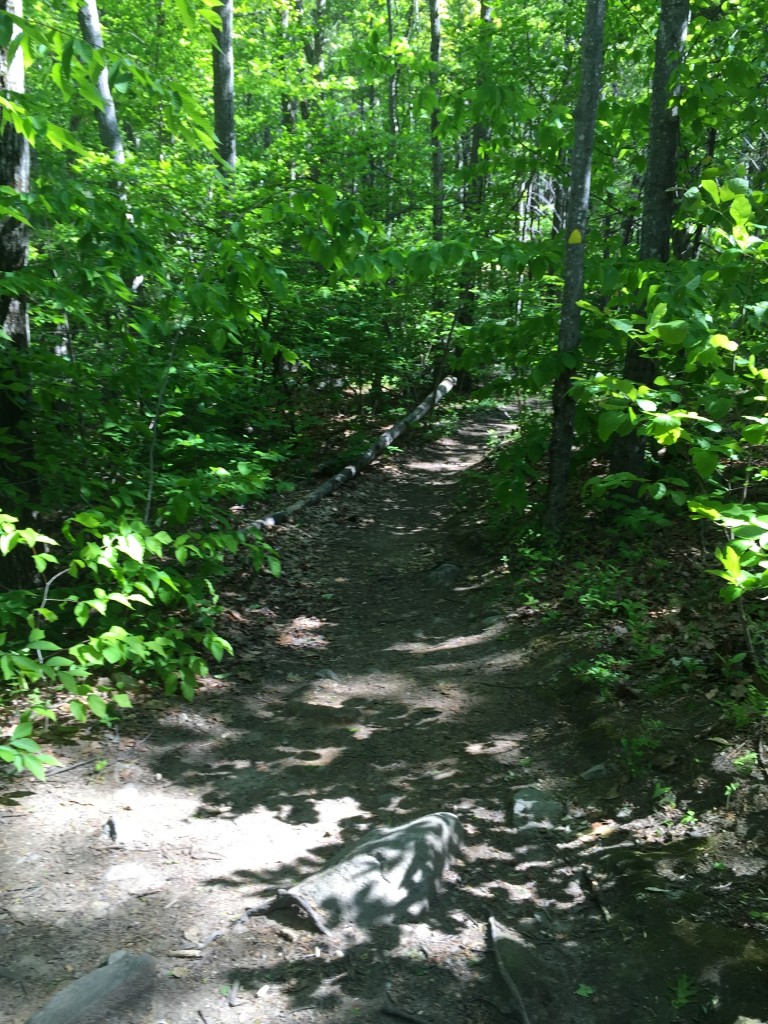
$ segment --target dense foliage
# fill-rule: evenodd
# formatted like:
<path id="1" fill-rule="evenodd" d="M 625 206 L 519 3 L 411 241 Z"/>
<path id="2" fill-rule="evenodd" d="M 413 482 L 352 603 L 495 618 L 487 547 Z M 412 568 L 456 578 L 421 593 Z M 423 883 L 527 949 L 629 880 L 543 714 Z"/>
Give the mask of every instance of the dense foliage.
<path id="1" fill-rule="evenodd" d="M 288 485 L 287 460 L 317 452 L 318 425 L 343 415 L 350 428 L 424 390 L 448 368 L 502 402 L 513 395 L 545 396 L 558 379 L 574 410 L 566 460 L 584 489 L 570 494 L 571 519 L 603 510 L 626 531 L 673 530 L 681 514 L 715 523 L 723 533 L 710 565 L 742 612 L 748 657 L 763 666 L 759 617 L 743 602 L 768 590 L 767 436 L 765 176 L 768 158 L 768 109 L 754 101 L 767 75 L 761 9 L 751 0 L 680 9 L 686 30 L 675 53 L 655 42 L 671 3 L 618 5 L 607 12 L 586 236 L 566 225 L 570 171 L 578 162 L 581 11 L 573 5 L 439 0 L 354 5 L 345 0 L 267 0 L 233 4 L 233 41 L 225 27 L 232 0 L 89 3 L 7 0 L 0 3 L 0 218 L 0 482 L 0 686 L 18 721 L 0 756 L 40 775 L 45 758 L 32 735 L 37 718 L 110 716 L 141 679 L 192 696 L 196 677 L 229 651 L 216 629 L 217 583 L 232 555 L 278 573 L 278 562 L 265 539 L 247 527 L 243 507 Z M 542 473 L 548 426 L 537 424 L 498 462 L 497 515 L 541 517 L 528 483 Z M 648 245 L 654 206 L 647 198 L 660 120 L 673 138 L 666 251 Z M 577 345 L 562 343 L 564 253 L 570 244 L 584 253 Z M 31 170 L 23 177 L 22 141 L 32 146 Z"/>

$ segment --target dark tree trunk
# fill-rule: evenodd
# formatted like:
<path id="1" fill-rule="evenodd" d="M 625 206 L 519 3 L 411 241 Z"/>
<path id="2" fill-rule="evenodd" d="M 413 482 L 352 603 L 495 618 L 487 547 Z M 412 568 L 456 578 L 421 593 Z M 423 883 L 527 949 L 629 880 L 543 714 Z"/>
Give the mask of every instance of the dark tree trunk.
<path id="1" fill-rule="evenodd" d="M 217 10 L 221 20 L 221 28 L 214 29 L 213 66 L 213 83 L 214 127 L 218 142 L 217 151 L 222 160 L 230 168 L 234 168 L 236 163 L 236 143 L 234 89 L 233 22 L 233 0 L 224 0 Z"/>
<path id="2" fill-rule="evenodd" d="M 679 90 L 674 78 L 684 58 L 684 49 L 689 19 L 689 0 L 661 0 L 657 34 L 651 100 L 648 143 L 639 254 L 641 260 L 669 261 L 673 217 L 676 204 L 677 165 L 679 152 L 679 108 L 676 102 Z M 640 477 L 644 474 L 645 439 L 635 432 L 624 436 L 616 436 L 612 445 L 611 466 L 613 472 L 628 472 Z M 630 339 L 627 346 L 623 371 L 624 379 L 651 387 L 658 371 L 656 361 Z"/>
<path id="3" fill-rule="evenodd" d="M 555 383 L 553 391 L 553 422 L 549 453 L 549 477 L 544 522 L 545 528 L 557 536 L 561 533 L 564 523 L 573 438 L 574 402 L 571 395 L 572 371 L 567 365 L 567 358 L 578 348 L 580 337 L 580 310 L 578 303 L 582 296 L 585 258 L 585 241 L 589 208 L 591 172 L 597 114 L 601 89 L 603 40 L 606 0 L 587 0 L 582 41 L 581 76 L 579 95 L 574 118 L 574 137 L 570 161 L 571 177 L 566 217 L 564 278 L 558 348 L 565 366 Z"/>

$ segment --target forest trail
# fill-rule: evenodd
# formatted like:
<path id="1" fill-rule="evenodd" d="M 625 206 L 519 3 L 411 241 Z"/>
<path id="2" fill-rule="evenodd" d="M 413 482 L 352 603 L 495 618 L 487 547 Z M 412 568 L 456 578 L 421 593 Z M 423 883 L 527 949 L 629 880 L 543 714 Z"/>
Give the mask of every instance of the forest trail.
<path id="1" fill-rule="evenodd" d="M 266 1024 L 273 1021 L 330 1024 L 383 1021 L 383 1000 L 431 1024 L 500 1024 L 517 1019 L 488 941 L 489 916 L 518 937 L 509 967 L 531 1023 L 572 1024 L 698 1020 L 722 1024 L 764 1011 L 768 955 L 746 931 L 707 919 L 721 879 L 710 867 L 730 856 L 712 835 L 673 834 L 642 804 L 637 782 L 616 770 L 609 741 L 594 724 L 567 671 L 579 654 L 580 640 L 510 606 L 510 582 L 474 543 L 470 511 L 458 512 L 460 482 L 483 457 L 488 429 L 504 430 L 502 418 L 485 416 L 434 442 L 416 441 L 272 537 L 285 565 L 282 580 L 236 574 L 224 594 L 222 616 L 237 652 L 223 680 L 207 680 L 191 706 L 148 700 L 112 734 L 101 731 L 55 751 L 65 768 L 44 787 L 27 778 L 2 781 L 0 812 L 0 979 L 2 1024 L 22 1024 L 66 981 L 89 972 L 116 948 L 150 952 L 158 959 L 159 977 L 152 1009 L 120 1018 L 122 1024 Z M 339 949 L 290 914 L 237 921 L 257 899 L 320 868 L 331 855 L 375 826 L 391 826 L 433 811 L 453 811 L 464 825 L 467 846 L 428 915 L 415 923 L 374 928 L 367 941 Z M 529 826 L 516 805 L 533 787 L 552 801 L 554 823 Z M 743 842 L 737 851 L 744 873 L 759 872 L 766 863 Z"/>

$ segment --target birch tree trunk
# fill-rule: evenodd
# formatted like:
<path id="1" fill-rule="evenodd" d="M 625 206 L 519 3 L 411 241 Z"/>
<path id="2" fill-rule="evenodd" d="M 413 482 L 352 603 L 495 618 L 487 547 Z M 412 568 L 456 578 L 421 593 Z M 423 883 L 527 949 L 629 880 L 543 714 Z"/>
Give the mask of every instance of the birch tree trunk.
<path id="1" fill-rule="evenodd" d="M 393 137 L 399 135 L 399 123 L 397 109 L 397 65 L 395 65 L 387 79 L 388 125 L 389 132 Z M 390 47 L 394 44 L 394 27 L 393 0 L 386 0 L 388 39 Z"/>
<path id="2" fill-rule="evenodd" d="M 28 362 L 30 339 L 27 299 L 10 288 L 0 290 L 0 325 L 4 333 L 0 340 L 0 489 L 0 506 L 6 513 L 20 515 L 30 507 L 37 485 L 30 466 L 32 451 L 31 391 Z M 30 191 L 30 149 L 28 140 L 6 121 L 0 135 L 0 186 L 24 194 Z M 0 278 L 12 280 L 14 274 L 26 267 L 28 257 L 29 231 L 25 225 L 13 217 L 6 217 L 0 223 Z M 17 103 L 25 90 L 23 53 L 19 47 L 9 65 L 6 50 L 0 50 L 0 90 L 4 98 Z M 13 589 L 29 584 L 33 577 L 32 562 L 19 547 L 0 560 L 0 588 Z M 23 18 L 23 0 L 0 0 L 0 11 Z M 20 29 L 14 26 L 12 39 L 19 35 Z"/>
<path id="3" fill-rule="evenodd" d="M 98 76 L 97 89 L 104 108 L 96 111 L 101 142 L 110 152 L 115 163 L 121 166 L 125 161 L 125 154 L 114 102 L 109 83 L 108 69 L 103 68 Z M 77 13 L 83 39 L 96 50 L 104 47 L 98 8 L 95 0 L 86 0 Z"/>
<path id="4" fill-rule="evenodd" d="M 552 400 L 553 408 L 553 421 L 549 452 L 549 478 L 544 520 L 544 527 L 556 536 L 562 532 L 565 516 L 567 490 L 572 452 L 575 403 L 570 393 L 573 375 L 568 359 L 580 344 L 580 310 L 578 303 L 582 296 L 585 258 L 585 244 L 589 207 L 592 163 L 597 113 L 601 89 L 603 42 L 606 0 L 587 0 L 582 41 L 580 90 L 574 117 L 574 137 L 570 161 L 571 177 L 566 217 L 564 278 L 558 348 L 564 367 L 554 384 Z"/>
<path id="5" fill-rule="evenodd" d="M 213 85 L 214 127 L 218 142 L 217 149 L 219 156 L 233 170 L 236 163 L 236 139 L 234 93 L 233 15 L 233 0 L 224 0 L 217 10 L 221 20 L 221 29 L 214 29 L 213 66 Z"/>
<path id="6" fill-rule="evenodd" d="M 435 242 L 443 239 L 444 212 L 444 177 L 442 141 L 439 135 L 440 105 L 440 65 L 442 57 L 442 32 L 439 0 L 429 0 L 430 38 L 430 58 L 432 66 L 429 75 L 429 84 L 434 94 L 433 107 L 431 114 L 431 176 L 432 198 L 432 235 Z"/>

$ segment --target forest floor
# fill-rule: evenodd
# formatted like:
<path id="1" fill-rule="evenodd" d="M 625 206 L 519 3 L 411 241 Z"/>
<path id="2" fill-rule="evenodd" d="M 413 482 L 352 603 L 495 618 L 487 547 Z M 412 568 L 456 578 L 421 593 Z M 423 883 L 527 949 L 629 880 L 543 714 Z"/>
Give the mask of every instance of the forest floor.
<path id="1" fill-rule="evenodd" d="M 461 479 L 484 458 L 488 428 L 504 430 L 502 416 L 485 413 L 440 440 L 414 439 L 349 487 L 271 535 L 284 566 L 282 579 L 237 572 L 223 594 L 221 624 L 238 651 L 222 678 L 205 680 L 193 704 L 172 704 L 146 695 L 115 730 L 96 730 L 53 748 L 61 763 L 44 785 L 28 777 L 0 777 L 0 1021 L 21 1024 L 63 985 L 97 967 L 113 949 L 150 952 L 158 961 L 158 980 L 151 1008 L 119 1016 L 120 1024 L 344 1024 L 385 1021 L 384 1007 L 432 1024 L 501 1024 L 515 1019 L 552 1024 L 701 1021 L 724 1024 L 768 1014 L 768 901 L 763 886 L 768 799 L 761 766 L 725 799 L 734 755 L 713 711 L 694 724 L 684 703 L 664 710 L 668 741 L 645 772 L 621 758 L 622 709 L 592 704 L 569 670 L 593 641 L 562 620 L 547 622 L 517 601 L 511 575 L 477 543 L 476 510 L 461 507 Z M 243 918 L 247 906 L 321 868 L 334 853 L 376 826 L 391 826 L 434 811 L 453 811 L 463 823 L 466 845 L 428 913 L 415 920 L 377 926 L 353 942 L 321 935 L 292 912 Z M 525 1009 L 512 1007 L 487 934 L 491 915 L 519 944 L 510 969 Z M 532 787 L 548 795 L 563 813 L 532 828 L 514 813 L 516 795 Z M 698 795 L 695 816 L 658 799 L 659 790 Z"/>

